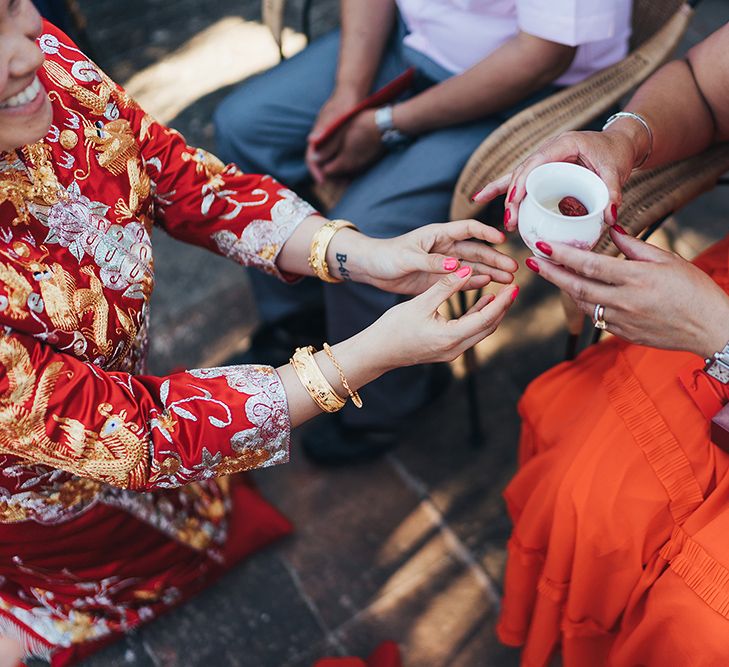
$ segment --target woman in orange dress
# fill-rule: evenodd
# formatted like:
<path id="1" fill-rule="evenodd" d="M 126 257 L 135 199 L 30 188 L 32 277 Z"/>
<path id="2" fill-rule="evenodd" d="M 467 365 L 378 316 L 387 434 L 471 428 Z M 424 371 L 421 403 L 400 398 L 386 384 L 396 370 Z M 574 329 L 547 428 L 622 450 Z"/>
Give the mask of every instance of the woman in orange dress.
<path id="1" fill-rule="evenodd" d="M 514 286 L 483 300 L 459 320 L 447 321 L 436 313 L 440 303 L 457 290 L 499 279 L 510 282 L 517 263 L 481 241 L 503 241 L 503 233 L 470 220 L 427 226 L 402 237 L 377 241 L 341 224 L 333 226 L 287 188 L 266 175 L 246 174 L 187 144 L 179 134 L 156 123 L 59 31 L 41 20 L 29 0 L 0 0 L 0 665 L 14 667 L 21 657 L 44 657 L 55 667 L 70 665 L 189 598 L 251 552 L 291 530 L 288 522 L 233 473 L 283 463 L 288 459 L 290 428 L 322 412 L 340 409 L 351 391 L 395 367 L 452 358 L 493 331 L 513 300 Z M 145 373 L 149 304 L 154 282 L 151 234 L 155 225 L 180 239 L 289 280 L 311 273 L 332 281 L 328 266 L 344 266 L 349 278 L 417 297 L 397 305 L 360 334 L 315 355 L 299 351 L 300 370 L 254 365 L 180 371 L 159 378 Z"/>
<path id="2" fill-rule="evenodd" d="M 710 440 L 710 420 L 726 403 L 729 347 L 729 240 L 720 241 L 692 263 L 626 235 L 617 222 L 623 184 L 636 166 L 654 167 L 698 153 L 714 142 L 729 141 L 729 29 L 728 25 L 691 50 L 686 58 L 666 65 L 641 87 L 625 110 L 601 132 L 570 132 L 548 143 L 511 174 L 487 186 L 478 198 L 483 201 L 507 192 L 507 223 L 515 229 L 527 174 L 539 164 L 557 161 L 577 162 L 599 173 L 611 191 L 611 202 L 606 212 L 611 238 L 630 262 L 556 244 L 539 247 L 553 262 L 532 256 L 527 266 L 568 293 L 584 311 L 616 337 L 547 372 L 531 384 L 519 405 L 523 421 L 519 471 L 504 493 L 513 524 L 505 582 L 505 597 L 498 630 L 502 642 L 523 647 L 522 665 L 544 667 L 560 652 L 564 667 L 633 666 L 729 666 L 729 454 Z"/>

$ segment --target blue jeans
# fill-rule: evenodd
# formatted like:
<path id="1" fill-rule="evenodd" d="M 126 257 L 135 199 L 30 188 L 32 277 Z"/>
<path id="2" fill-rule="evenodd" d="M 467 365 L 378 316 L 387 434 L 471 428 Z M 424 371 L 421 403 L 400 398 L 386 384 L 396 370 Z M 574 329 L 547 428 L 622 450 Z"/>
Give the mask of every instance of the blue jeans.
<path id="1" fill-rule="evenodd" d="M 244 171 L 270 174 L 293 189 L 311 180 L 304 159 L 308 135 L 320 110 L 333 92 L 340 40 L 337 30 L 312 43 L 307 49 L 273 69 L 245 82 L 223 101 L 214 115 L 219 154 L 223 160 L 235 163 Z M 338 204 L 328 213 L 328 217 L 349 219 L 369 236 L 384 238 L 400 235 L 428 223 L 447 221 L 454 186 L 469 156 L 491 132 L 515 111 L 511 110 L 469 123 L 437 130 L 421 136 L 403 149 L 392 151 L 355 178 Z M 328 341 L 334 343 L 346 339 L 372 323 L 402 298 L 353 281 L 331 286 L 309 278 L 291 287 L 258 272 L 249 272 L 262 320 L 271 322 L 317 303 L 325 306 Z M 341 412 L 344 424 L 361 427 L 391 427 L 424 402 L 428 386 L 429 368 L 412 367 L 396 370 L 365 387 L 361 393 L 365 406 L 361 411 L 349 405 Z M 402 46 L 401 34 L 395 30 L 383 56 L 373 88 L 380 88 L 413 64 L 419 73 L 413 95 L 451 75 L 436 64 Z"/>

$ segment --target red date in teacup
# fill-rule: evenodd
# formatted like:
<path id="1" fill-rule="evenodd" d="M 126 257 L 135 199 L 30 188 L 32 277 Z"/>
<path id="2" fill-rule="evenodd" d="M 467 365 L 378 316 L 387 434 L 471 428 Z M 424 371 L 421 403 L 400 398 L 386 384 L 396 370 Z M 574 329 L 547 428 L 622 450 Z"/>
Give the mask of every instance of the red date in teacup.
<path id="1" fill-rule="evenodd" d="M 573 163 L 547 163 L 536 168 L 528 175 L 526 183 L 526 196 L 520 207 L 518 221 L 520 234 L 528 247 L 538 256 L 545 257 L 535 246 L 539 241 L 564 243 L 576 247 L 590 250 L 596 245 L 605 228 L 603 213 L 609 202 L 609 193 L 606 185 L 594 172 Z"/>
<path id="2" fill-rule="evenodd" d="M 588 215 L 588 211 L 584 204 L 575 197 L 571 196 L 568 196 L 561 199 L 558 205 L 558 208 L 561 214 L 568 217 L 576 217 Z"/>

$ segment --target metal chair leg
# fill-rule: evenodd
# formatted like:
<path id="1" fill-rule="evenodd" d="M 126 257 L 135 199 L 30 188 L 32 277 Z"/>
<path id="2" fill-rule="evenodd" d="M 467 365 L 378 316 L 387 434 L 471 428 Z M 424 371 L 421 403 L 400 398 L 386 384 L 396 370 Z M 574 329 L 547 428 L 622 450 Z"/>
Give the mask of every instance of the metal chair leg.
<path id="1" fill-rule="evenodd" d="M 484 442 L 484 434 L 481 421 L 480 408 L 478 393 L 478 383 L 476 374 L 477 370 L 477 362 L 475 350 L 471 348 L 464 353 L 464 362 L 466 369 L 466 389 L 468 405 L 468 414 L 470 430 L 469 439 L 472 448 L 479 448 L 483 446 Z"/>
<path id="2" fill-rule="evenodd" d="M 311 38 L 311 12 L 312 0 L 304 0 L 302 8 L 302 31 L 306 38 L 307 42 L 310 42 Z"/>
<path id="3" fill-rule="evenodd" d="M 470 432 L 469 436 L 471 447 L 480 448 L 484 442 L 484 435 L 481 420 L 478 393 L 478 384 L 476 375 L 478 368 L 476 353 L 474 348 L 470 348 L 463 353 L 466 378 L 465 376 Z M 459 292 L 457 296 L 460 313 L 453 313 L 453 308 L 451 308 L 454 317 L 465 314 L 468 309 L 467 292 Z M 480 289 L 476 298 L 481 296 L 482 292 Z"/>
<path id="4" fill-rule="evenodd" d="M 568 333 L 566 344 L 565 353 L 565 361 L 571 361 L 575 359 L 580 338 L 580 334 L 576 334 Z"/>

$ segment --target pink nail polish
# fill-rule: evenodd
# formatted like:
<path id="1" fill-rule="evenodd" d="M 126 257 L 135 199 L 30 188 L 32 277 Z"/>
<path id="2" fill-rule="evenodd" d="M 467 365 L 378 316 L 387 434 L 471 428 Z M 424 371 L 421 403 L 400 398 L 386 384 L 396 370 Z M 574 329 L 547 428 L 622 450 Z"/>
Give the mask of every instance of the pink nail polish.
<path id="1" fill-rule="evenodd" d="M 622 235 L 627 235 L 627 231 L 621 226 L 619 224 L 615 223 L 612 227 L 616 232 Z"/>
<path id="2" fill-rule="evenodd" d="M 515 288 L 512 293 L 511 298 L 511 302 L 513 303 L 519 294 L 520 288 L 519 286 L 515 286 Z"/>
<path id="3" fill-rule="evenodd" d="M 538 274 L 540 271 L 539 266 L 535 259 L 530 257 L 525 260 L 525 265 L 532 271 Z"/>
<path id="4" fill-rule="evenodd" d="M 550 256 L 553 254 L 553 250 L 551 246 L 547 243 L 542 241 L 538 241 L 535 245 L 536 245 L 537 249 L 545 255 Z"/>
<path id="5" fill-rule="evenodd" d="M 618 210 L 617 205 L 613 203 L 611 207 L 611 214 L 615 222 L 616 221 L 617 221 L 618 214 Z"/>
<path id="6" fill-rule="evenodd" d="M 514 187 L 513 187 L 508 197 L 507 203 L 512 203 L 515 197 L 516 188 Z"/>
<path id="7" fill-rule="evenodd" d="M 464 266 L 457 271 L 456 274 L 459 278 L 465 278 L 471 274 L 472 270 L 470 266 Z"/>
<path id="8" fill-rule="evenodd" d="M 444 270 L 449 271 L 454 271 L 458 266 L 458 261 L 456 258 L 448 257 L 443 262 L 443 266 Z"/>
<path id="9" fill-rule="evenodd" d="M 510 209 L 507 208 L 505 211 L 503 224 L 506 229 L 511 218 L 511 213 Z"/>

